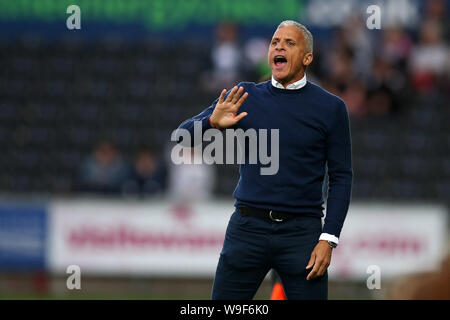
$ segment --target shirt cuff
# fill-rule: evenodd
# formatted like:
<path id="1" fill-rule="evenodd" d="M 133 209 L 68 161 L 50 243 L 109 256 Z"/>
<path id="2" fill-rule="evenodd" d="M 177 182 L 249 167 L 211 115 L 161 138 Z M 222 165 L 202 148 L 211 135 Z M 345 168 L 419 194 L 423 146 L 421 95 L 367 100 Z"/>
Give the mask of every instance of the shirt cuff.
<path id="1" fill-rule="evenodd" d="M 335 236 L 327 233 L 322 233 L 319 238 L 319 240 L 322 240 L 329 241 L 333 242 L 337 244 L 339 243 L 339 239 Z"/>

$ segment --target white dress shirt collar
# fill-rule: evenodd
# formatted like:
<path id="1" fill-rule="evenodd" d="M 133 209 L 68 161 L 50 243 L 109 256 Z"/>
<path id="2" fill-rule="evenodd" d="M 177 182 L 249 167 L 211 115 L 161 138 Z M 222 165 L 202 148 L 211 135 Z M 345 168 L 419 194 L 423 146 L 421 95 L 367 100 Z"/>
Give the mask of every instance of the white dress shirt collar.
<path id="1" fill-rule="evenodd" d="M 273 86 L 280 89 L 285 89 L 292 90 L 299 89 L 305 86 L 307 82 L 306 75 L 306 73 L 305 73 L 303 78 L 291 84 L 287 85 L 286 89 L 281 83 L 280 83 L 272 76 L 271 80 L 272 86 Z"/>

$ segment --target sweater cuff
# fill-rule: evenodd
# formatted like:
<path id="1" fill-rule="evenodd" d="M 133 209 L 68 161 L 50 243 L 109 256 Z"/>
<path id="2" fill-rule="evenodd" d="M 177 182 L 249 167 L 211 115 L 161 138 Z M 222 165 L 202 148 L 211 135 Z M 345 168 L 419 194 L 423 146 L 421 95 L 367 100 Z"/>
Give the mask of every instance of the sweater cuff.
<path id="1" fill-rule="evenodd" d="M 213 124 L 210 118 L 211 118 L 209 115 L 208 120 L 209 124 L 211 127 L 212 128 L 216 128 Z"/>
<path id="2" fill-rule="evenodd" d="M 334 235 L 337 237 L 339 237 L 346 217 L 349 206 L 349 200 L 345 200 L 336 198 L 331 198 L 329 197 L 327 201 L 327 211 L 324 222 L 323 232 Z"/>
<path id="3" fill-rule="evenodd" d="M 204 131 L 209 130 L 207 129 L 215 128 L 212 124 L 210 120 L 210 116 L 208 116 L 202 119 L 202 130 L 204 134 Z"/>

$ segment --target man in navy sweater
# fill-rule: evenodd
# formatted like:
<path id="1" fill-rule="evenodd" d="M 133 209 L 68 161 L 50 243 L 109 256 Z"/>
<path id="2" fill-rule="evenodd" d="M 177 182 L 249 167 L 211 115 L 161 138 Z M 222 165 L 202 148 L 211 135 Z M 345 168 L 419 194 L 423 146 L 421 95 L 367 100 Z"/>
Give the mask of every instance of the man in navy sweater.
<path id="1" fill-rule="evenodd" d="M 247 161 L 240 165 L 240 178 L 234 193 L 236 208 L 230 219 L 216 272 L 211 299 L 252 299 L 268 271 L 273 268 L 280 274 L 287 299 L 328 299 L 328 278 L 327 269 L 331 262 L 332 249 L 337 246 L 350 201 L 353 172 L 351 161 L 351 143 L 348 111 L 341 99 L 306 80 L 306 67 L 313 61 L 313 38 L 308 29 L 297 22 L 288 20 L 281 23 L 274 34 L 269 47 L 268 59 L 272 72 L 272 80 L 261 83 L 241 83 L 229 91 L 223 90 L 217 100 L 200 114 L 182 123 L 179 128 L 194 134 L 194 122 L 199 122 L 203 131 L 213 128 L 222 130 L 226 128 L 279 130 L 279 169 L 275 174 L 261 175 L 261 164 L 251 164 Z M 329 178 L 328 194 L 326 214 L 323 226 L 322 221 L 324 207 L 323 190 L 324 178 L 327 173 Z"/>

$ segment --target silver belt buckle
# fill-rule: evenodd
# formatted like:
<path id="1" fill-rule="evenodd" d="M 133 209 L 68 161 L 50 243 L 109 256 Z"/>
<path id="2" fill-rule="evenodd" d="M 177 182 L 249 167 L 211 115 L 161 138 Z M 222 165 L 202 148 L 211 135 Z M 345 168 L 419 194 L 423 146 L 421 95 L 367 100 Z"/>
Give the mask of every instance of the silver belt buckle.
<path id="1" fill-rule="evenodd" d="M 284 220 L 282 219 L 276 219 L 272 217 L 272 210 L 270 210 L 269 215 L 270 219 L 273 221 L 277 222 L 281 222 Z"/>

